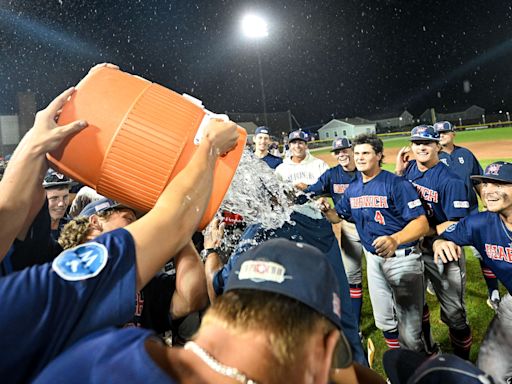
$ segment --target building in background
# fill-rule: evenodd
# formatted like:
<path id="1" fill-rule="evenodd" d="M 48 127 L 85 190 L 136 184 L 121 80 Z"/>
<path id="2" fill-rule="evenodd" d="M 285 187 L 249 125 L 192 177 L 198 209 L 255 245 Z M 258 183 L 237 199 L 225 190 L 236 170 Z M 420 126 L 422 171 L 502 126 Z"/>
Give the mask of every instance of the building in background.
<path id="1" fill-rule="evenodd" d="M 319 138 L 321 140 L 332 140 L 338 137 L 347 137 L 352 138 L 363 133 L 376 133 L 376 124 L 361 118 L 355 117 L 357 118 L 333 119 L 318 130 Z"/>
<path id="2" fill-rule="evenodd" d="M 456 125 L 467 125 L 474 124 L 485 123 L 485 109 L 477 105 L 473 105 L 465 110 L 457 112 L 450 112 L 442 113 L 438 112 L 433 108 L 429 108 L 422 113 L 419 118 L 419 122 L 422 124 L 432 124 L 438 121 L 449 121 Z"/>
<path id="3" fill-rule="evenodd" d="M 8 114 L 4 115 L 0 114 L 0 156 L 3 157 L 12 153 L 21 139 L 29 129 L 33 126 L 35 115 L 37 111 L 35 96 L 32 92 L 28 91 L 26 92 L 18 92 L 17 95 L 17 114 Z"/>

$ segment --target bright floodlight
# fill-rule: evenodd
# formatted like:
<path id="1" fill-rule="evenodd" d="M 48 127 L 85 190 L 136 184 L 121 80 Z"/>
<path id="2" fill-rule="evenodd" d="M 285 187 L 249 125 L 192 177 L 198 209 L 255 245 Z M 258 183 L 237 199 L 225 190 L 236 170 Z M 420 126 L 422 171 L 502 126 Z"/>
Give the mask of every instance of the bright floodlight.
<path id="1" fill-rule="evenodd" d="M 244 35 L 250 38 L 260 38 L 268 36 L 267 23 L 261 17 L 254 15 L 246 15 L 242 20 L 242 28 Z"/>

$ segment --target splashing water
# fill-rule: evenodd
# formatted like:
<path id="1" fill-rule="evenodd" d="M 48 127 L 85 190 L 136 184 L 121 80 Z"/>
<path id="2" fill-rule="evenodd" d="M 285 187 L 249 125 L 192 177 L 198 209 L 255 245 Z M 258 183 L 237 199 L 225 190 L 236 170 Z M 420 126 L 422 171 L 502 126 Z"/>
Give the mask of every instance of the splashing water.
<path id="1" fill-rule="evenodd" d="M 233 179 L 219 210 L 226 210 L 230 212 L 240 214 L 248 225 L 256 223 L 260 223 L 265 228 L 279 228 L 287 222 L 292 223 L 290 219 L 293 209 L 295 197 L 303 193 L 297 190 L 291 185 L 283 181 L 275 175 L 272 169 L 268 167 L 266 163 L 256 158 L 252 151 L 245 149 Z"/>

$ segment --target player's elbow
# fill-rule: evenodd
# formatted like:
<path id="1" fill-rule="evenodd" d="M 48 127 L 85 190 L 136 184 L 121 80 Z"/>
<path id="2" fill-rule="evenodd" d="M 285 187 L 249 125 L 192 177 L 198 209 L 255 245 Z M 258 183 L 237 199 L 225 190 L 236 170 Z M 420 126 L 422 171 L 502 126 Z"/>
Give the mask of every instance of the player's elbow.
<path id="1" fill-rule="evenodd" d="M 430 229 L 429 224 L 429 223 L 426 216 L 424 215 L 422 215 L 417 218 L 418 231 L 421 235 L 418 237 L 423 237 L 427 235 L 428 234 Z"/>

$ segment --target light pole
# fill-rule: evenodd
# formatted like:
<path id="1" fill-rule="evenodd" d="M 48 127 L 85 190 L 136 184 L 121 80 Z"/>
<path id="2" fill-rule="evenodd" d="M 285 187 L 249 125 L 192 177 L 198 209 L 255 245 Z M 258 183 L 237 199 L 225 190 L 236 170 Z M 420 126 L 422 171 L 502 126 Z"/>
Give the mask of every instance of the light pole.
<path id="1" fill-rule="evenodd" d="M 510 114 L 507 110 L 506 114 L 507 118 L 507 122 L 511 121 L 510 120 Z"/>
<path id="2" fill-rule="evenodd" d="M 244 35 L 249 38 L 256 40 L 256 47 L 258 62 L 259 75 L 262 99 L 263 110 L 265 126 L 268 126 L 264 85 L 260 51 L 259 39 L 263 38 L 268 36 L 268 30 L 266 21 L 257 15 L 250 14 L 243 17 L 241 22 L 242 30 Z"/>

